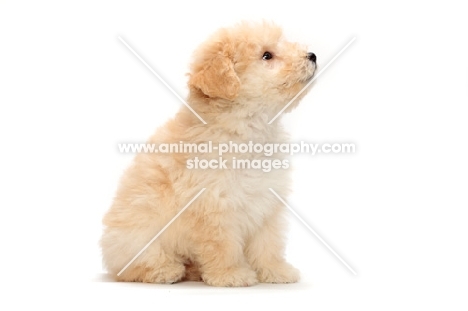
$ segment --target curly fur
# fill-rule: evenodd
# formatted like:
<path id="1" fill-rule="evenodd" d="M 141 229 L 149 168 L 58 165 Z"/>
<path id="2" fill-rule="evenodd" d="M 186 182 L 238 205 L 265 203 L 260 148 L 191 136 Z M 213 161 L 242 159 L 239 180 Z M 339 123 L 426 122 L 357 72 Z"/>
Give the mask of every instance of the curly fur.
<path id="1" fill-rule="evenodd" d="M 267 189 L 272 188 L 283 198 L 288 195 L 290 182 L 287 169 L 270 170 L 267 174 L 261 170 L 205 170 L 187 169 L 185 161 L 196 156 L 207 159 L 218 158 L 218 154 L 167 154 L 139 153 L 124 174 L 111 207 L 103 220 L 105 228 L 101 241 L 104 265 L 117 280 L 159 283 L 172 283 L 184 280 L 201 280 L 212 286 L 249 286 L 258 282 L 287 283 L 299 281 L 299 272 L 284 260 L 284 207 Z M 284 40 L 281 29 L 272 23 L 243 23 L 233 27 L 220 29 L 195 52 L 189 76 L 189 94 L 187 102 L 208 124 L 203 124 L 185 106 L 149 139 L 149 143 L 208 142 L 287 142 L 287 136 L 279 122 L 267 124 L 310 80 L 315 70 L 315 63 L 307 59 L 307 50 L 301 45 Z M 204 186 L 208 189 L 118 277 L 118 272 L 200 191 Z M 267 159 L 264 154 L 225 154 L 226 159 L 234 156 L 240 159 Z M 273 58 L 267 61 L 261 58 L 265 51 L 272 52 Z M 294 109 L 297 101 L 287 110 Z"/>

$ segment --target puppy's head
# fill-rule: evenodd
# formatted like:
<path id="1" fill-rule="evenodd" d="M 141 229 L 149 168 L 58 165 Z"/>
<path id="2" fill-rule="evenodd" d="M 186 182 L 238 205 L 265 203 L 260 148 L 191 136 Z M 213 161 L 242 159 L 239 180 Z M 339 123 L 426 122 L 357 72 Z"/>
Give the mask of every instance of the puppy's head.
<path id="1" fill-rule="evenodd" d="M 283 37 L 281 29 L 276 25 L 264 22 L 259 24 L 248 23 L 244 22 L 232 28 L 223 28 L 216 33 L 195 52 L 189 80 L 189 86 L 192 95 L 212 99 L 219 99 L 227 105 L 245 105 L 268 106 L 274 110 L 285 105 L 311 80 L 316 68 L 316 56 L 301 45 L 286 41 Z"/>

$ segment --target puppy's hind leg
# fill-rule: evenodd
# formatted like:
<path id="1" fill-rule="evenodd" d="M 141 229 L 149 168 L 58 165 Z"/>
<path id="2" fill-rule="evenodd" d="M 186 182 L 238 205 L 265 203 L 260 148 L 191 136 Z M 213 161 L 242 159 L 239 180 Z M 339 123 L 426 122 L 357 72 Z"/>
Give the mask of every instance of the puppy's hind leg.
<path id="1" fill-rule="evenodd" d="M 150 283 L 154 283 L 171 284 L 180 281 L 185 275 L 185 266 L 182 258 L 173 254 L 167 253 L 163 250 L 159 248 L 152 248 L 150 247 L 140 256 L 141 258 L 136 259 L 117 279 L 121 281 L 132 281 Z"/>

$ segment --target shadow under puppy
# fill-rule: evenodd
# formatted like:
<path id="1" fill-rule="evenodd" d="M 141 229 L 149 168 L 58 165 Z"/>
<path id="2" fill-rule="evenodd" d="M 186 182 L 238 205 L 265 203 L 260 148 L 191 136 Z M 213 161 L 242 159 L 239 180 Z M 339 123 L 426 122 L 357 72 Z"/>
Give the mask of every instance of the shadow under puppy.
<path id="1" fill-rule="evenodd" d="M 266 172 L 260 169 L 232 169 L 232 158 L 247 160 L 272 160 L 263 153 L 225 153 L 222 158 L 229 159 L 227 169 L 187 169 L 187 161 L 196 157 L 200 159 L 219 159 L 218 153 L 143 153 L 137 154 L 132 164 L 124 173 L 112 205 L 103 220 L 105 228 L 101 241 L 104 265 L 117 280 L 159 283 L 172 283 L 184 280 L 201 280 L 212 286 L 249 286 L 259 282 L 276 283 L 289 283 L 299 281 L 299 272 L 284 260 L 285 207 L 267 188 L 273 188 L 283 199 L 288 195 L 290 183 L 287 166 Z M 208 124 L 203 123 L 185 106 L 150 138 L 148 143 L 191 143 L 200 144 L 212 141 L 214 145 L 225 142 L 248 143 L 287 143 L 287 135 L 278 120 L 269 125 L 269 121 L 311 80 L 316 68 L 316 57 L 299 44 L 285 41 L 280 27 L 269 23 L 253 23 L 243 22 L 233 27 L 220 29 L 195 52 L 189 76 L 189 94 L 187 102 Z M 202 188 L 206 189 L 140 256 L 119 275 L 121 270 Z M 290 111 L 305 94 L 305 91 L 286 111 Z M 275 159 L 284 160 L 286 155 L 278 154 Z"/>

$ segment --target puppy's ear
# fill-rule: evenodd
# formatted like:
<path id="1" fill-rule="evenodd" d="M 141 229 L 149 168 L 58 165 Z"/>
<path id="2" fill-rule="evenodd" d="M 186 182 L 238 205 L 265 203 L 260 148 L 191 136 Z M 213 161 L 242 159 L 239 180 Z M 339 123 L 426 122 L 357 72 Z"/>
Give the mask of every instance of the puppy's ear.
<path id="1" fill-rule="evenodd" d="M 218 55 L 213 58 L 206 61 L 203 67 L 199 70 L 191 75 L 189 82 L 189 85 L 201 90 L 204 94 L 212 98 L 222 98 L 231 100 L 237 97 L 240 86 L 240 81 L 234 69 L 233 62 L 227 57 L 223 55 Z"/>

